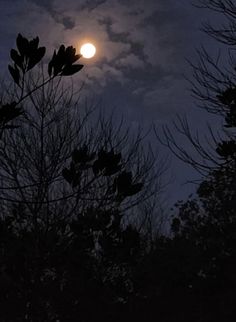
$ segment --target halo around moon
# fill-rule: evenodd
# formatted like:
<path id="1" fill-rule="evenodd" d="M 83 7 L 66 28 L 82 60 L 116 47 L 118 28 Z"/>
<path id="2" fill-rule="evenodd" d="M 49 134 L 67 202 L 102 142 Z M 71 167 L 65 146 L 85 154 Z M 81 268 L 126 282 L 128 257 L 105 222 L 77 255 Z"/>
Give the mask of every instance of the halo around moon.
<path id="1" fill-rule="evenodd" d="M 80 49 L 80 52 L 83 57 L 88 59 L 93 57 L 94 56 L 96 52 L 96 48 L 93 44 L 89 43 L 86 43 L 82 45 Z"/>

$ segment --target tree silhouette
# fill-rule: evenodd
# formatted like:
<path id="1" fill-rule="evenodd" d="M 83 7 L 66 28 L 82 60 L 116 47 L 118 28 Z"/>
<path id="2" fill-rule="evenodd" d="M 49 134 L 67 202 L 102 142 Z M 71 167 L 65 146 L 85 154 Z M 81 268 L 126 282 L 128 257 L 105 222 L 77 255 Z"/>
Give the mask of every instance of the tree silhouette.
<path id="1" fill-rule="evenodd" d="M 223 22 L 215 26 L 209 22 L 203 24 L 202 31 L 219 43 L 223 52 L 221 57 L 220 51 L 212 55 L 203 47 L 197 50 L 198 61 L 196 63 L 190 62 L 193 73 L 193 78 L 189 80 L 191 85 L 191 94 L 197 99 L 199 107 L 217 117 L 225 119 L 224 127 L 217 131 L 208 124 L 208 135 L 201 139 L 199 133 L 193 131 L 189 121 L 185 118 L 179 116 L 174 123 L 174 132 L 169 126 L 164 126 L 163 130 L 164 136 L 157 135 L 164 145 L 168 146 L 175 155 L 183 161 L 196 169 L 203 176 L 209 172 L 213 168 L 217 168 L 221 163 L 221 158 L 215 148 L 219 141 L 230 140 L 231 136 L 235 139 L 234 133 L 226 129 L 235 126 L 235 110 L 233 102 L 236 81 L 235 72 L 235 64 L 236 66 L 234 51 L 232 47 L 236 42 L 235 29 L 236 5 L 231 1 L 224 1 L 216 0 L 212 1 L 204 0 L 196 0 L 196 6 L 210 10 L 216 13 L 221 17 Z M 190 149 L 185 149 L 182 144 L 178 144 L 177 134 L 180 133 L 189 144 Z"/>
<path id="2" fill-rule="evenodd" d="M 1 321 L 94 321 L 100 318 L 106 320 L 119 320 L 123 310 L 127 310 L 131 299 L 135 297 L 135 288 L 133 274 L 134 268 L 144 255 L 146 245 L 143 237 L 133 224 L 136 217 L 129 219 L 132 210 L 137 217 L 138 206 L 157 193 L 161 166 L 155 171 L 155 161 L 152 153 L 142 148 L 142 133 L 140 132 L 132 139 L 121 123 L 115 126 L 111 118 L 107 120 L 101 116 L 89 126 L 88 119 L 94 107 L 82 109 L 78 102 L 78 97 L 73 89 L 73 83 L 63 83 L 63 79 L 80 71 L 83 66 L 75 63 L 80 58 L 73 47 L 60 46 L 46 66 L 40 63 L 46 51 L 45 47 L 39 47 L 39 38 L 29 40 L 18 34 L 17 41 L 17 50 L 11 50 L 12 65 L 8 67 L 15 85 L 13 93 L 9 93 L 12 102 L 2 105 L 2 109 L 8 108 L 2 118 L 3 129 L 0 143 L 1 213 L 0 229 L 1 233 L 1 268 L 0 285 L 1 291 Z M 13 117 L 7 116 L 12 105 L 14 109 Z"/>
<path id="3" fill-rule="evenodd" d="M 224 55 L 224 64 L 220 58 L 214 59 L 204 48 L 198 52 L 199 56 L 199 65 L 192 64 L 194 79 L 192 83 L 192 94 L 199 99 L 201 107 L 207 111 L 218 116 L 223 119 L 223 125 L 216 134 L 210 126 L 208 140 L 200 140 L 199 135 L 195 135 L 187 119 L 179 117 L 174 125 L 176 130 L 187 138 L 192 150 L 188 150 L 180 145 L 176 138 L 176 134 L 168 127 L 164 127 L 164 144 L 170 148 L 176 156 L 199 171 L 202 175 L 202 182 L 198 185 L 197 196 L 186 201 L 177 203 L 177 215 L 173 217 L 172 225 L 173 239 L 168 242 L 182 260 L 183 283 L 191 286 L 189 306 L 192 310 L 186 310 L 188 319 L 192 321 L 234 321 L 236 314 L 234 306 L 236 290 L 235 270 L 236 256 L 236 241 L 235 237 L 236 221 L 235 213 L 236 207 L 235 165 L 236 159 L 235 113 L 236 109 L 235 62 L 233 51 L 230 52 L 228 63 Z M 204 31 L 221 43 L 231 45 L 235 43 L 235 35 L 234 31 L 236 8 L 232 1 L 213 1 L 203 0 L 198 2 L 201 6 L 224 14 L 226 21 L 223 27 L 215 27 L 208 24 L 204 25 Z M 172 267 L 178 269 L 180 261 L 176 260 Z M 187 289 L 182 290 L 182 298 L 186 297 L 188 293 Z"/>
<path id="4" fill-rule="evenodd" d="M 193 96 L 198 99 L 198 105 L 204 110 L 214 115 L 213 122 L 218 116 L 219 126 L 217 130 L 208 125 L 208 133 L 204 137 L 194 130 L 187 118 L 179 116 L 174 123 L 174 129 L 168 126 L 164 126 L 162 135 L 157 135 L 159 140 L 166 146 L 180 159 L 198 171 L 201 175 L 201 182 L 198 186 L 196 196 L 177 203 L 176 215 L 172 219 L 172 238 L 166 240 L 163 252 L 165 258 L 162 271 L 164 281 L 171 279 L 174 286 L 173 297 L 169 296 L 169 304 L 175 306 L 175 316 L 168 315 L 167 321 L 234 321 L 236 316 L 235 307 L 236 282 L 235 278 L 236 248 L 235 231 L 236 189 L 235 182 L 236 142 L 235 121 L 236 105 L 235 58 L 234 51 L 231 46 L 235 44 L 235 29 L 236 7 L 232 1 L 216 1 L 200 0 L 196 5 L 212 10 L 224 16 L 223 25 L 212 26 L 208 23 L 203 25 L 203 31 L 228 48 L 222 57 L 217 53 L 216 57 L 210 55 L 204 47 L 198 50 L 198 63 L 190 63 L 193 71 L 193 80 L 190 80 Z M 187 140 L 188 145 L 178 142 L 178 133 Z M 160 263 L 155 266 L 160 269 Z M 170 286 L 169 293 L 173 292 Z M 180 304 L 185 303 L 184 308 Z"/>

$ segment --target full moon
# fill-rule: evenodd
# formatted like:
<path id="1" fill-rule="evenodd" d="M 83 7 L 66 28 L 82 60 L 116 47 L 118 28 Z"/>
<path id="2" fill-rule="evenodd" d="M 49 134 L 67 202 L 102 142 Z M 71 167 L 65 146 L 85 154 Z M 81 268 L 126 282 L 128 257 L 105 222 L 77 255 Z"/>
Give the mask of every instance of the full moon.
<path id="1" fill-rule="evenodd" d="M 87 44 L 82 45 L 80 51 L 81 55 L 85 58 L 91 58 L 95 55 L 96 51 L 96 49 L 94 45 L 90 43 L 85 43 Z"/>

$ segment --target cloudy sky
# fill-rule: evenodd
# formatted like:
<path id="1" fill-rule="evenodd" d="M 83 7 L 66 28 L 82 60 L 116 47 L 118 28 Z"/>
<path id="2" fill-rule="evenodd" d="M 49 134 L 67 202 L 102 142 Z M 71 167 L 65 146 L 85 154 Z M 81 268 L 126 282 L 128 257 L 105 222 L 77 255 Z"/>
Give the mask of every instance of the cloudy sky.
<path id="1" fill-rule="evenodd" d="M 118 110 L 132 126 L 140 124 L 146 127 L 152 124 L 161 125 L 172 121 L 176 113 L 184 113 L 201 123 L 201 114 L 195 111 L 193 102 L 187 90 L 188 84 L 184 79 L 192 74 L 186 59 L 195 60 L 195 49 L 201 45 L 207 44 L 206 38 L 199 30 L 202 21 L 209 18 L 208 13 L 195 8 L 191 4 L 192 0 L 63 0 L 0 0 L 0 33 L 1 37 L 0 50 L 0 65 L 2 73 L 6 72 L 6 64 L 9 60 L 9 49 L 15 47 L 15 38 L 19 32 L 28 37 L 40 36 L 41 44 L 48 48 L 49 54 L 61 44 L 72 45 L 79 49 L 81 44 L 85 41 L 92 41 L 97 47 L 97 56 L 89 61 L 83 61 L 85 67 L 79 75 L 80 81 L 85 82 L 85 88 L 98 99 L 102 99 L 105 105 Z M 180 165 L 177 161 L 173 165 L 175 173 Z M 182 180 L 177 177 L 178 183 Z"/>

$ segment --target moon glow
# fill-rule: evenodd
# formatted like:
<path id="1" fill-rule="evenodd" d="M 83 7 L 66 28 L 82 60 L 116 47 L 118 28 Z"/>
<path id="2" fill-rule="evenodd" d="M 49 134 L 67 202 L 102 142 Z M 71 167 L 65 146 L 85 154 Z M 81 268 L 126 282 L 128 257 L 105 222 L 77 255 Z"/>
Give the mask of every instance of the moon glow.
<path id="1" fill-rule="evenodd" d="M 87 44 L 82 45 L 80 51 L 80 52 L 83 57 L 88 59 L 93 57 L 95 55 L 96 51 L 96 49 L 94 45 L 90 43 L 85 43 Z"/>

